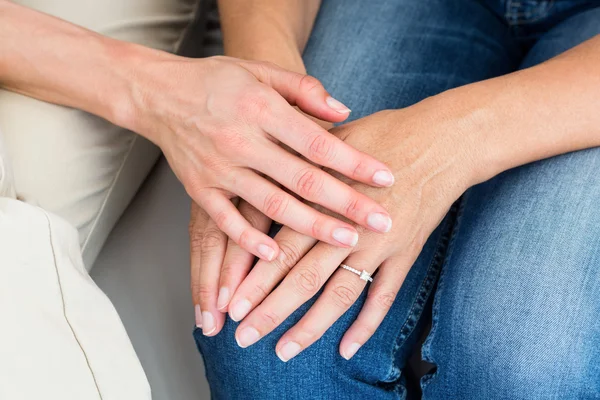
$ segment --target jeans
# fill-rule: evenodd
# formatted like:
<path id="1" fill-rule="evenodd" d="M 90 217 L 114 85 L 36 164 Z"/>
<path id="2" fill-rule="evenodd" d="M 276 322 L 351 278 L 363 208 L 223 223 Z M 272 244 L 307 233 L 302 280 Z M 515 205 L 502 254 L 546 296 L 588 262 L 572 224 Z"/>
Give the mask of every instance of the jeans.
<path id="1" fill-rule="evenodd" d="M 423 359 L 434 366 L 420 381 L 423 399 L 600 399 L 600 149 L 596 148 L 555 157 L 510 170 L 468 190 L 429 238 L 381 327 L 349 362 L 338 355 L 339 340 L 360 311 L 365 294 L 320 340 L 287 363 L 282 363 L 273 352 L 277 341 L 311 306 L 313 299 L 288 318 L 278 329 L 247 349 L 238 348 L 233 337 L 237 324 L 228 319 L 221 334 L 205 338 L 198 329 L 193 334 L 203 355 L 213 399 L 405 399 L 408 394 L 404 369 L 423 331 L 428 307 L 432 306 L 432 327 L 421 350 Z M 353 110 L 351 118 L 359 118 L 383 109 L 402 108 L 451 88 L 508 73 L 538 64 L 600 33 L 600 1 L 568 0 L 533 1 L 469 0 L 324 0 L 304 57 L 309 73 L 320 79 L 328 90 Z"/>

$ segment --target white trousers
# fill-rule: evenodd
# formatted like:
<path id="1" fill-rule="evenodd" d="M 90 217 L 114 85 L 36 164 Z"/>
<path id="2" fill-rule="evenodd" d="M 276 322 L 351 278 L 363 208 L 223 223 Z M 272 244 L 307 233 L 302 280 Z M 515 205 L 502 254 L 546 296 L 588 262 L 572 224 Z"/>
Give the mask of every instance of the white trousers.
<path id="1" fill-rule="evenodd" d="M 87 274 L 110 231 L 160 154 L 157 148 L 139 136 L 83 112 L 42 102 L 0 89 L 0 400 L 39 399 L 81 400 L 150 399 L 149 385 L 117 313 L 108 299 Z M 196 0 L 17 0 L 21 4 L 54 15 L 109 36 L 169 51 L 176 49 L 196 10 Z"/>

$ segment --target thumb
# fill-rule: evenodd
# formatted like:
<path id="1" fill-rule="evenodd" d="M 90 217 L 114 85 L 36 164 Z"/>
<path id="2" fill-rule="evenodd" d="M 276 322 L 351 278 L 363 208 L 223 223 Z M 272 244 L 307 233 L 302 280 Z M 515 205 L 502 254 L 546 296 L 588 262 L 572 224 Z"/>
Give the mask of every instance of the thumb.
<path id="1" fill-rule="evenodd" d="M 331 97 L 319 80 L 311 76 L 289 71 L 271 63 L 261 62 L 243 62 L 242 66 L 249 71 L 261 82 L 273 88 L 289 103 L 298 107 L 306 113 L 321 120 L 332 122 L 343 122 L 349 115 L 350 109 L 339 101 Z"/>

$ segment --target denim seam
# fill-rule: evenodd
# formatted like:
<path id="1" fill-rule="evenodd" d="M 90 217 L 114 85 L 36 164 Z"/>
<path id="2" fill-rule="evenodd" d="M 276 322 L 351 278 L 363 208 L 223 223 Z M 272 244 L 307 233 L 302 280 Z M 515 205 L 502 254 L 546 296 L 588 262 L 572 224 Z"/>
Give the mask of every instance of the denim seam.
<path id="1" fill-rule="evenodd" d="M 63 316 L 73 337 L 81 351 L 91 375 L 93 381 L 100 400 L 104 399 L 103 398 L 98 382 L 93 370 L 88 356 L 68 317 L 66 303 L 60 274 L 58 264 L 55 248 L 54 238 L 51 219 L 47 213 L 43 210 L 41 210 L 47 220 L 51 252 L 52 252 L 53 262 L 57 280 L 58 288 L 59 290 Z"/>
<path id="2" fill-rule="evenodd" d="M 435 285 L 439 271 L 444 260 L 443 255 L 449 243 L 449 236 L 446 232 L 453 227 L 455 219 L 453 216 L 457 214 L 456 202 L 450 209 L 448 218 L 445 223 L 441 234 L 436 244 L 436 250 L 418 291 L 405 322 L 400 329 L 396 342 L 391 352 L 392 361 L 396 359 L 395 355 L 401 347 L 404 340 L 409 337 L 415 328 L 419 321 L 428 299 Z M 394 361 L 386 379 L 390 379 L 394 377 L 395 371 L 399 369 Z M 395 391 L 399 394 L 400 385 L 396 385 Z"/>
<path id="3" fill-rule="evenodd" d="M 440 275 L 438 281 L 438 285 L 432 309 L 432 326 L 429 334 L 422 346 L 421 355 L 422 353 L 422 360 L 435 365 L 435 372 L 426 374 L 421 380 L 421 388 L 423 391 L 429 383 L 438 373 L 438 366 L 433 359 L 431 355 L 431 346 L 439 325 L 437 324 L 440 298 L 444 288 L 444 278 L 446 266 L 448 265 L 452 257 L 456 238 L 458 234 L 466 205 L 469 192 L 467 191 L 462 197 L 458 206 L 458 210 L 453 228 L 451 233 L 446 256 L 441 268 Z"/>

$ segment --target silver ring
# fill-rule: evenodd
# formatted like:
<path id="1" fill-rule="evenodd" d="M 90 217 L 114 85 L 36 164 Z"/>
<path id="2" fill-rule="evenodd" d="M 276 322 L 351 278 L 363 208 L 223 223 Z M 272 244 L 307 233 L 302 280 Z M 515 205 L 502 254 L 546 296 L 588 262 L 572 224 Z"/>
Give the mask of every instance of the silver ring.
<path id="1" fill-rule="evenodd" d="M 340 267 L 359 276 L 360 279 L 368 282 L 372 282 L 373 280 L 371 276 L 367 271 L 363 270 L 362 272 L 355 269 L 349 266 L 344 264 L 340 264 Z"/>

